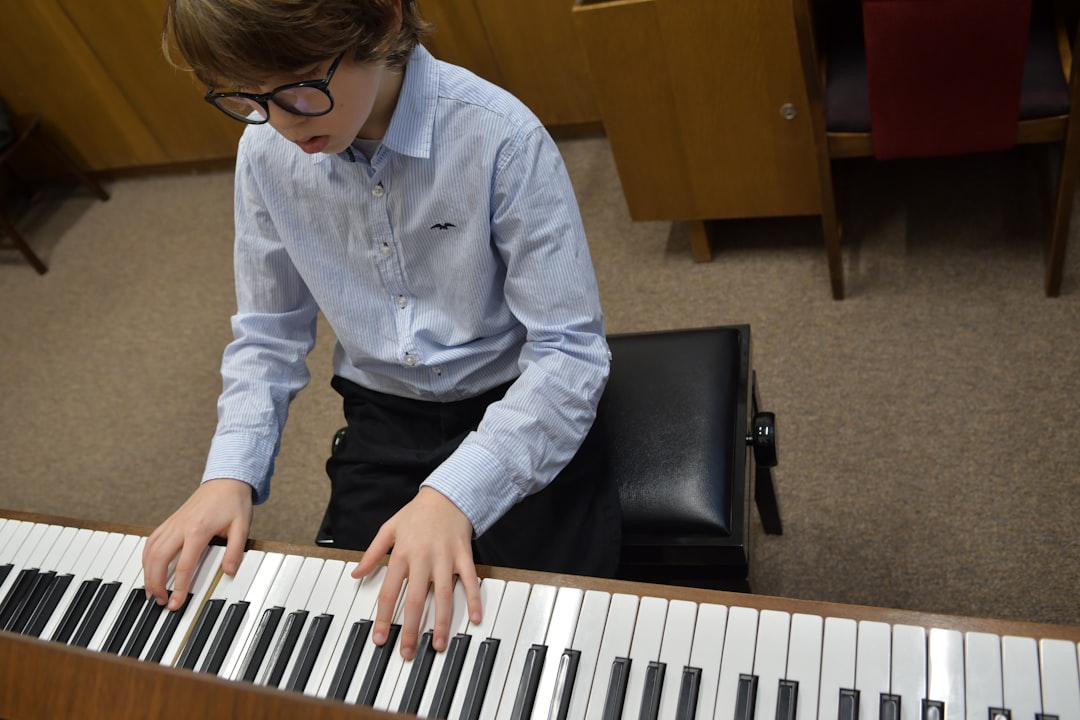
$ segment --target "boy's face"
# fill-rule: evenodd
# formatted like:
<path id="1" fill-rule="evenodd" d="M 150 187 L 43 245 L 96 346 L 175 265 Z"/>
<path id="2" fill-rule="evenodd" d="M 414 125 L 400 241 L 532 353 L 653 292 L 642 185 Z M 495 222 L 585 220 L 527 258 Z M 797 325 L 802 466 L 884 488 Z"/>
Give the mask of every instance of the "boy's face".
<path id="1" fill-rule="evenodd" d="M 334 101 L 334 108 L 324 116 L 308 117 L 290 113 L 270 102 L 269 124 L 283 136 L 296 144 L 306 153 L 338 153 L 343 151 L 358 137 L 377 139 L 382 137 L 389 123 L 401 84 L 401 70 L 389 69 L 377 62 L 359 63 L 343 58 L 332 77 L 329 89 Z M 268 78 L 266 84 L 252 92 L 267 92 L 279 86 L 304 80 L 324 79 L 333 61 L 332 57 L 310 72 Z"/>

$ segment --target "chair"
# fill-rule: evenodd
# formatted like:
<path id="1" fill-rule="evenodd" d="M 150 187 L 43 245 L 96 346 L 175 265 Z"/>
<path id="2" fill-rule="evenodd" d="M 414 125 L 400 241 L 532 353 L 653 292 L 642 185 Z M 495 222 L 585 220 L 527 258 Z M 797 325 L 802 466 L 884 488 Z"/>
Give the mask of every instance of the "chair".
<path id="1" fill-rule="evenodd" d="M 18 187 L 22 184 L 19 177 L 11 167 L 10 160 L 32 137 L 56 156 L 77 179 L 103 201 L 110 199 L 108 193 L 92 178 L 66 153 L 56 144 L 48 138 L 41 126 L 40 118 L 35 115 L 16 116 L 12 123 L 14 138 L 11 142 L 0 150 L 0 164 Z M 40 275 L 46 273 L 48 268 L 17 230 L 12 219 L 8 216 L 3 203 L 0 203 L 0 227 L 7 236 L 11 247 L 17 248 Z"/>
<path id="2" fill-rule="evenodd" d="M 833 160 L 872 156 L 882 160 L 900 157 L 924 157 L 1001 150 L 1020 144 L 1053 144 L 1061 148 L 1061 157 L 1049 220 L 1044 287 L 1047 297 L 1059 296 L 1080 148 L 1080 123 L 1072 122 L 1071 109 L 1079 104 L 1075 51 L 1049 0 L 943 0 L 931 3 L 914 0 L 832 2 L 827 8 L 820 0 L 792 0 L 817 152 L 822 203 L 821 219 L 833 298 L 842 299 L 845 293 L 841 252 L 842 224 L 833 181 Z"/>
<path id="3" fill-rule="evenodd" d="M 751 497 L 756 503 L 765 533 L 783 534 L 771 469 L 778 463 L 774 413 L 760 411 L 755 372 L 751 371 L 750 328 L 746 325 L 730 326 L 611 335 L 608 339 L 613 358 L 610 377 L 598 409 L 608 462 L 607 467 L 618 486 L 624 519 L 619 579 L 735 591 L 749 591 Z M 317 544 L 332 545 L 333 537 L 326 517 L 316 535 Z M 335 433 L 330 452 L 334 453 L 344 439 L 344 428 Z"/>

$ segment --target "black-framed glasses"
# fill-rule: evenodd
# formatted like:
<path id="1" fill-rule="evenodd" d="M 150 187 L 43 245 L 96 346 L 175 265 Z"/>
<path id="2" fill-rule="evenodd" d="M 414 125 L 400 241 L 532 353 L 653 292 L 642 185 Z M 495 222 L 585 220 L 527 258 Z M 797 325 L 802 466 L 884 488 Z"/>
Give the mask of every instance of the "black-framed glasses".
<path id="1" fill-rule="evenodd" d="M 208 88 L 204 99 L 232 118 L 250 124 L 263 124 L 269 120 L 269 101 L 287 112 L 303 116 L 320 116 L 328 113 L 334 108 L 334 100 L 329 90 L 329 85 L 334 74 L 345 53 L 343 52 L 332 62 L 325 80 L 305 81 L 283 85 L 263 94 L 256 94 L 241 92 L 214 92 L 213 86 Z"/>

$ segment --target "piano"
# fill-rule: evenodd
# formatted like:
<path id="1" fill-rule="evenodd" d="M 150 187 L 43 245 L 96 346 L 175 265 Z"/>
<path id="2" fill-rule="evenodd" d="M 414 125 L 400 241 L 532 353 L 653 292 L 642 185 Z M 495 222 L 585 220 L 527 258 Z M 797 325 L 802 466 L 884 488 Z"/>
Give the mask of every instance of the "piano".
<path id="1" fill-rule="evenodd" d="M 184 610 L 168 614 L 147 603 L 142 590 L 140 560 L 146 529 L 0 510 L 0 719 L 36 718 L 377 718 L 399 714 L 472 720 L 1080 720 L 1080 627 L 982 619 L 481 567 L 484 621 L 472 627 L 459 612 L 452 626 L 452 644 L 443 654 L 420 650 L 412 661 L 404 661 L 389 642 L 382 652 L 367 638 L 380 572 L 358 582 L 348 575 L 360 553 L 252 540 L 235 578 L 218 572 L 223 547 L 208 548 Z"/>

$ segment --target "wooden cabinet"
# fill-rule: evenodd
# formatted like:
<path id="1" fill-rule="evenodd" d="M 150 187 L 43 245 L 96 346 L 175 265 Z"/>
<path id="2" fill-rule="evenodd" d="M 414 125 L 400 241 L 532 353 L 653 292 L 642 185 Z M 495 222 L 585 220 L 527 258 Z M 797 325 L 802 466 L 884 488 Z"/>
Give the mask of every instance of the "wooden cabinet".
<path id="1" fill-rule="evenodd" d="M 38 0 L 5 4 L 4 21 L 0 26 L 0 94 L 15 113 L 36 113 L 42 117 L 47 128 L 93 171 L 182 163 L 233 157 L 242 127 L 201 101 L 201 91 L 189 74 L 172 68 L 163 57 L 160 47 L 163 0 L 111 0 L 89 3 L 82 0 Z"/>
<path id="2" fill-rule="evenodd" d="M 436 28 L 426 44 L 438 58 L 467 68 L 511 92 L 532 109 L 544 124 L 550 127 L 594 124 L 598 129 L 600 117 L 586 65 L 585 57 L 579 45 L 573 24 L 571 0 L 420 0 L 420 11 Z"/>
<path id="3" fill-rule="evenodd" d="M 631 215 L 636 220 L 689 220 L 695 258 L 707 259 L 710 254 L 703 221 L 710 219 L 813 214 L 821 213 L 813 137 L 790 0 L 617 0 L 605 2 L 578 0 L 572 14 Z"/>

